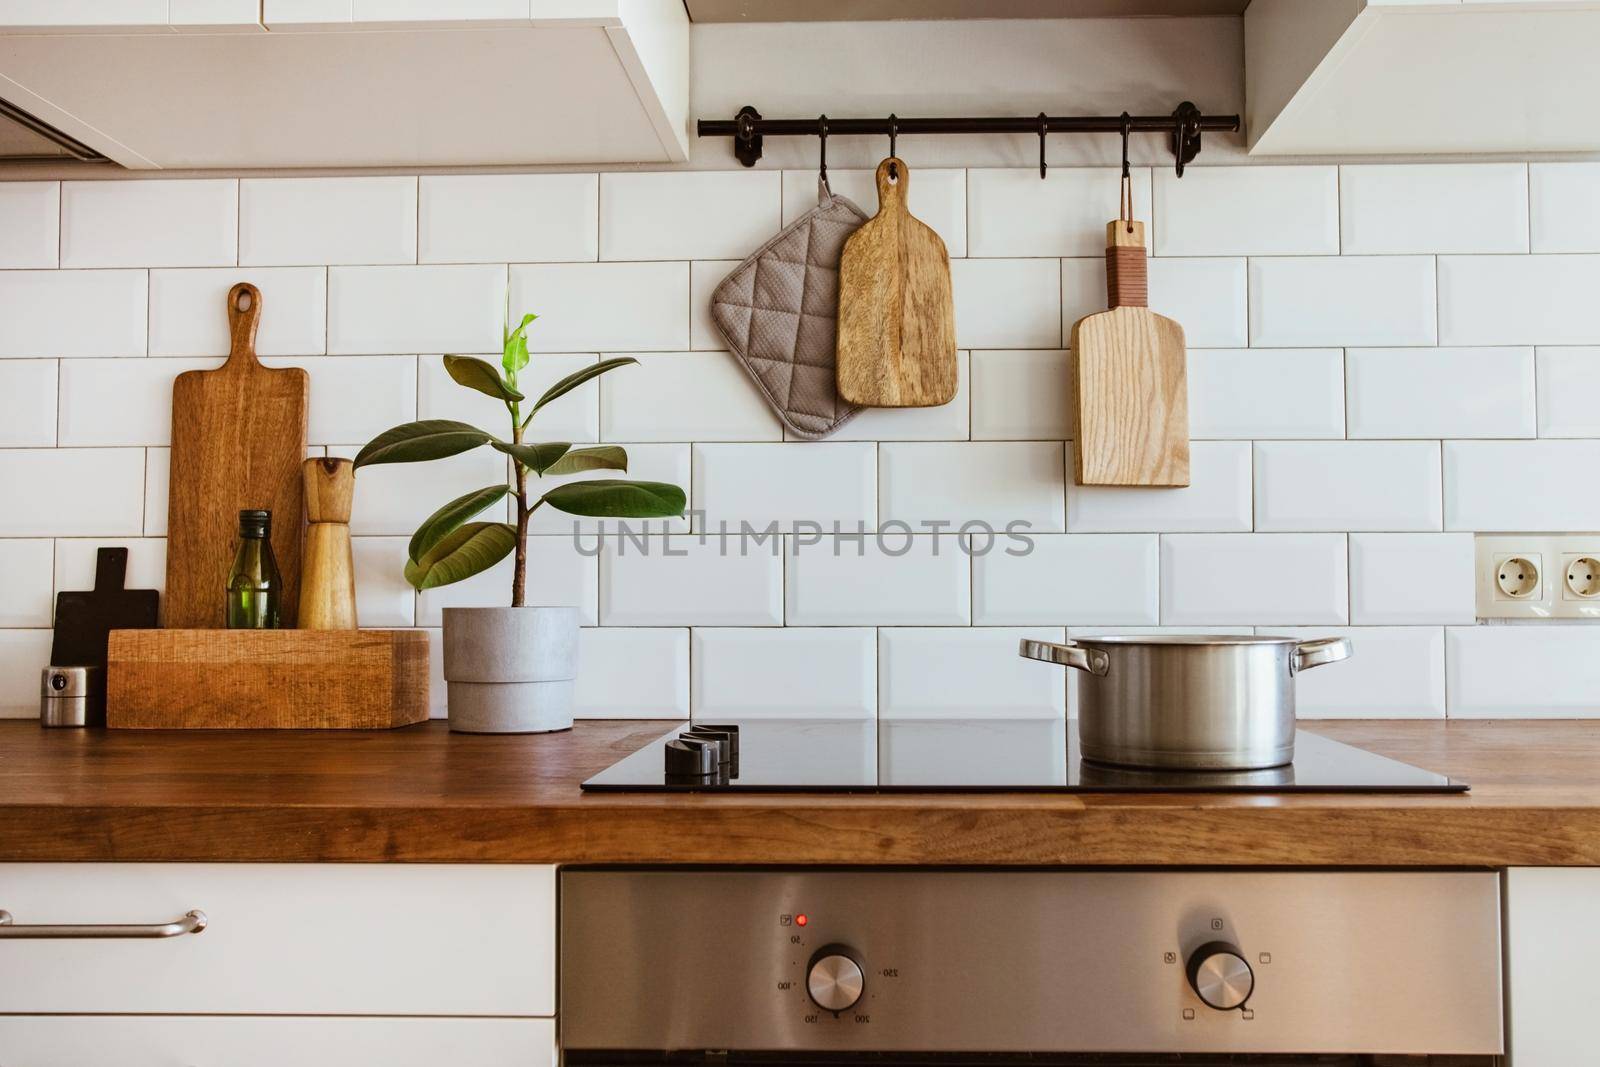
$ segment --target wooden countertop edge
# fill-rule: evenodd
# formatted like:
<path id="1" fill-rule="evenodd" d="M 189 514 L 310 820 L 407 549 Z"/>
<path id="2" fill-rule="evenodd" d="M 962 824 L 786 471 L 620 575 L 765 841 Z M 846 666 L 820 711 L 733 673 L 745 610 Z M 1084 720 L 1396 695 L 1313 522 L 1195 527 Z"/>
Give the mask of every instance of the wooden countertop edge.
<path id="1" fill-rule="evenodd" d="M 592 808 L 583 806 L 434 808 L 203 806 L 117 808 L 8 804 L 0 813 L 11 829 L 0 829 L 0 861 L 539 863 L 635 864 L 1101 866 L 1600 866 L 1600 809 L 1584 807 L 1213 807 L 1138 809 L 1119 807 L 981 808 L 934 810 L 839 807 Z"/>

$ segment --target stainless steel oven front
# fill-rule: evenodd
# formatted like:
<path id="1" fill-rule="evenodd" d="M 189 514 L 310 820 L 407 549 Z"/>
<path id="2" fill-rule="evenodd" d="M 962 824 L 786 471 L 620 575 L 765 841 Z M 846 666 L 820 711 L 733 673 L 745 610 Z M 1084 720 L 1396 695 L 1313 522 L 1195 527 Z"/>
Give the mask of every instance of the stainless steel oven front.
<path id="1" fill-rule="evenodd" d="M 934 1062 L 1010 1056 L 1061 1063 L 1166 1063 L 1173 1054 L 1209 1054 L 1203 1063 L 1389 1063 L 1389 1056 L 1449 1057 L 1448 1064 L 1496 1064 L 1503 1049 L 1499 883 L 1495 872 L 1123 870 L 1107 871 L 848 870 L 808 869 L 567 869 L 561 875 L 559 1026 L 568 1063 L 846 1061 L 862 1058 Z"/>

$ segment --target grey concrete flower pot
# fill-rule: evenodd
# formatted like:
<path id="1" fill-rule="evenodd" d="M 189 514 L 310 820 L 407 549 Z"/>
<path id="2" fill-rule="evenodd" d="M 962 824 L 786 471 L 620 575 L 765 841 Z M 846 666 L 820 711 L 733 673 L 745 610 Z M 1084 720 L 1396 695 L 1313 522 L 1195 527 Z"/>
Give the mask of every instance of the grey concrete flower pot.
<path id="1" fill-rule="evenodd" d="M 577 607 L 448 608 L 443 609 L 443 669 L 448 691 L 448 716 L 451 731 L 473 733 L 533 733 L 570 729 L 578 661 L 579 616 Z"/>

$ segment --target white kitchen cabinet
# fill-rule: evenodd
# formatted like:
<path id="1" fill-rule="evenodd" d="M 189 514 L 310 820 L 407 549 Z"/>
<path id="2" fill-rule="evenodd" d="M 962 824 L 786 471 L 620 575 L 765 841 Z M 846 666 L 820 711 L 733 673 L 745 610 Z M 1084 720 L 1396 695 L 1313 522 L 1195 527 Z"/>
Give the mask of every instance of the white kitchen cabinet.
<path id="1" fill-rule="evenodd" d="M 555 1061 L 555 1023 L 549 1019 L 339 1018 L 279 1017 L 0 1016 L 0 1067 L 172 1067 L 177 1064 L 210 1067 L 439 1067 L 550 1067 Z"/>
<path id="2" fill-rule="evenodd" d="M 288 1015 L 551 1016 L 555 1013 L 555 867 L 525 865 L 0 864 L 0 905 L 16 924 L 145 924 L 170 922 L 198 908 L 209 921 L 202 932 L 155 939 L 0 939 L 0 1011 L 8 1013 L 127 1013 Z M 0 1040 L 0 1067 L 9 1065 Z"/>
<path id="3" fill-rule="evenodd" d="M 1511 1067 L 1566 1067 L 1595 1062 L 1600 1047 L 1600 1021 L 1595 1010 L 1600 991 L 1595 961 L 1600 959 L 1600 868 L 1513 868 L 1508 872 L 1506 891 L 1506 931 L 1509 1011 L 1508 1032 Z"/>
<path id="4" fill-rule="evenodd" d="M 682 0 L 261 0 L 45 0 L 0 0 L 0 97 L 124 166 L 136 169 L 682 162 L 688 153 L 689 28 Z"/>

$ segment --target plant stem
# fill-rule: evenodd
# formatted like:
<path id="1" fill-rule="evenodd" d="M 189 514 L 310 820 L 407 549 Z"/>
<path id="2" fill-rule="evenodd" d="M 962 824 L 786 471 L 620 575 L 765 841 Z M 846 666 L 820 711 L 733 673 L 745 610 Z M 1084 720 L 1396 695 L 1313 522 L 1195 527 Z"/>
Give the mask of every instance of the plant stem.
<path id="1" fill-rule="evenodd" d="M 513 459 L 515 474 L 517 517 L 517 529 L 514 553 L 514 568 L 511 607 L 525 607 L 526 573 L 526 540 L 531 513 L 528 506 L 527 489 L 527 469 L 520 461 Z M 523 428 L 518 422 L 516 409 L 512 407 L 513 442 L 521 444 Z"/>

